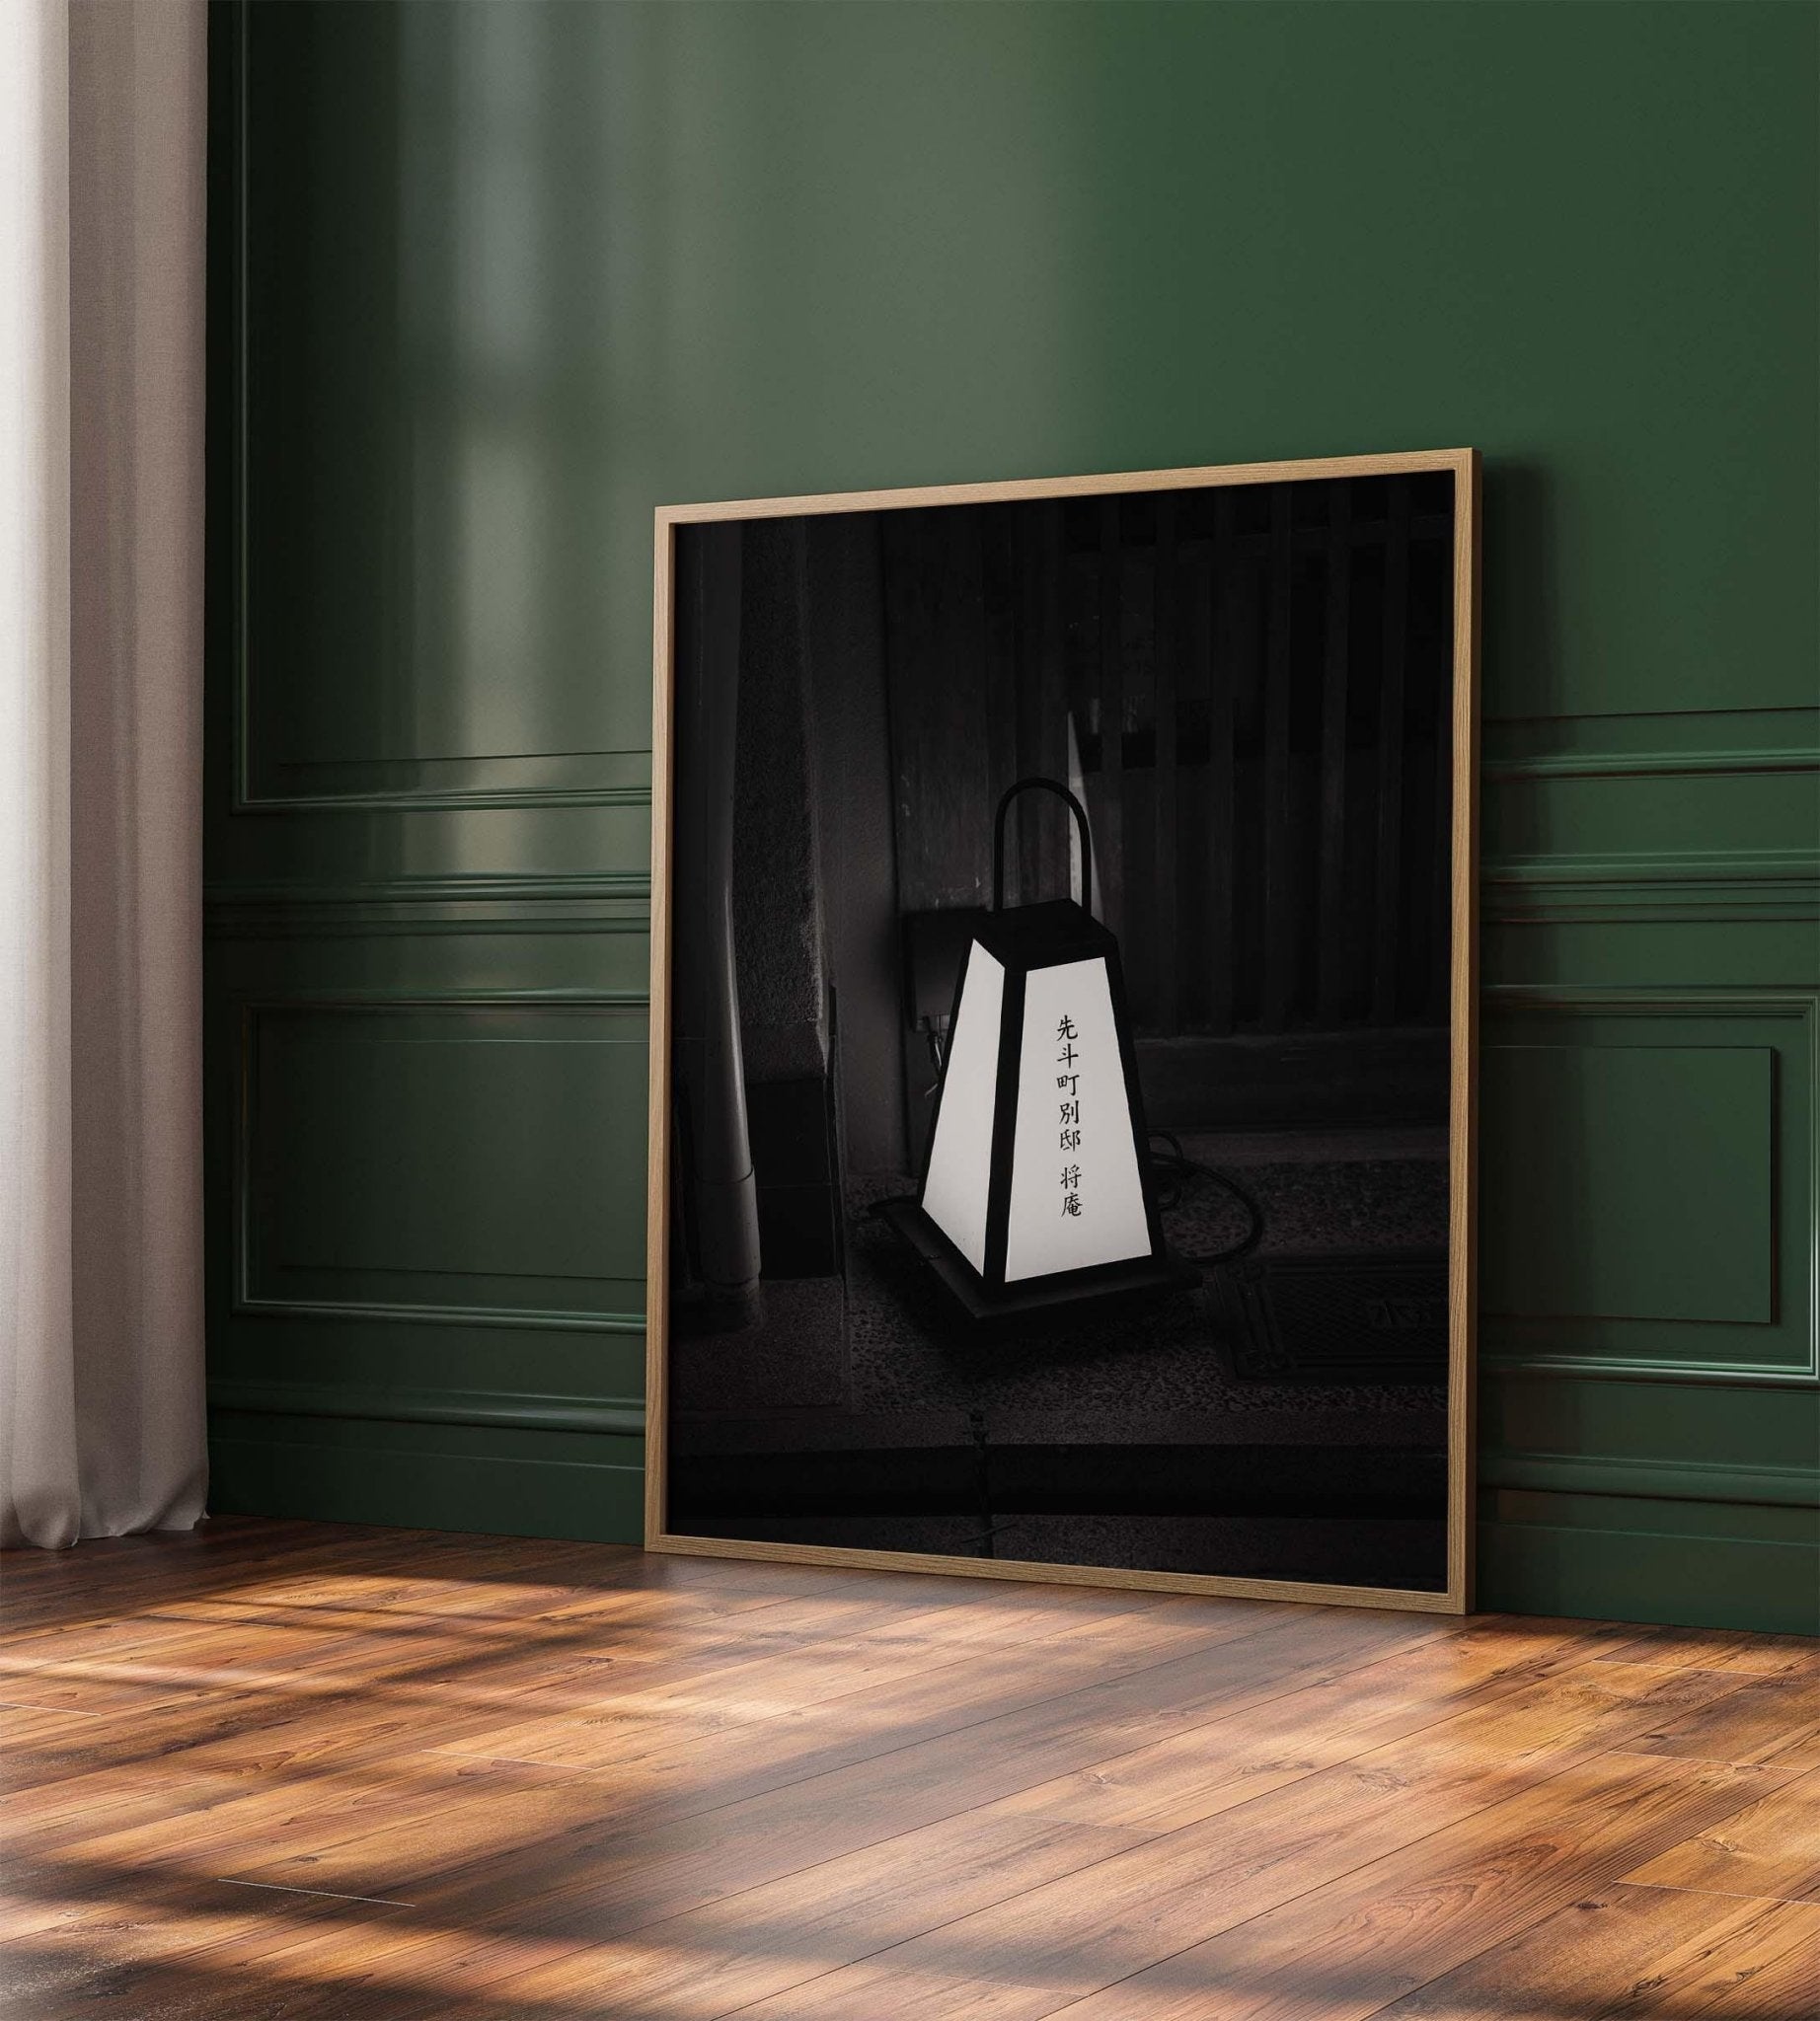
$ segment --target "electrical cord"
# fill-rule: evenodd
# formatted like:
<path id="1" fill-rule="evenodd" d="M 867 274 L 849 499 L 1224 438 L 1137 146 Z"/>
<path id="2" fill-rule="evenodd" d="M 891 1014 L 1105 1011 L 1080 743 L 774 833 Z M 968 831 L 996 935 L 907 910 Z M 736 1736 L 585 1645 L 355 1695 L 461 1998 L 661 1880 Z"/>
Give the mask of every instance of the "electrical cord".
<path id="1" fill-rule="evenodd" d="M 1153 1176 L 1152 1182 L 1159 1212 L 1169 1213 L 1183 1202 L 1193 1174 L 1210 1181 L 1233 1199 L 1245 1212 L 1251 1226 L 1241 1241 L 1215 1252 L 1203 1254 L 1182 1253 L 1183 1261 L 1208 1266 L 1237 1260 L 1254 1251 L 1263 1236 L 1264 1223 L 1262 1212 L 1254 1198 L 1229 1174 L 1184 1154 L 1179 1141 L 1172 1132 L 1151 1130 L 1148 1155 Z M 1160 1154 L 1154 1147 L 1159 1140 L 1170 1148 Z M 1173 1187 L 1157 1175 L 1173 1174 Z"/>

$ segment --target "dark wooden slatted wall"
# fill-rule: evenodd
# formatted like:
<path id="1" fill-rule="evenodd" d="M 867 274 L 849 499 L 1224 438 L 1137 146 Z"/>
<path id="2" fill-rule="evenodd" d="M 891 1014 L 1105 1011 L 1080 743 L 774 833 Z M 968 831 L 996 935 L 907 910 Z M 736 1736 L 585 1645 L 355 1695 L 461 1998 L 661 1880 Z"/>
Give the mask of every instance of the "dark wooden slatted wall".
<path id="1" fill-rule="evenodd" d="M 1341 481 L 884 515 L 881 521 L 902 909 L 986 904 L 990 892 L 992 812 L 1002 786 L 1026 772 L 1068 777 L 1069 724 L 1093 826 L 1101 914 L 1120 939 L 1136 1025 L 1148 1037 L 1338 1031 L 1440 1023 L 1446 1015 L 1451 598 L 1451 478 Z M 1055 805 L 1034 796 L 1018 815 L 1013 903 L 1065 889 L 1067 826 Z"/>

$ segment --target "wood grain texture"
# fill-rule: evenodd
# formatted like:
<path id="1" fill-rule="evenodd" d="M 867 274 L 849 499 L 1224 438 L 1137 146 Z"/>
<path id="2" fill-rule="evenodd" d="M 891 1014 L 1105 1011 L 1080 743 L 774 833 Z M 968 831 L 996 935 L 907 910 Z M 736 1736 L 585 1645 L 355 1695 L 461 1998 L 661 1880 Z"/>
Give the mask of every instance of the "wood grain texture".
<path id="1" fill-rule="evenodd" d="M 1768 1899 L 1820 1901 L 1820 1769 L 1795 1778 L 1725 1821 L 1672 1847 L 1626 1877 L 1640 1884 Z"/>
<path id="2" fill-rule="evenodd" d="M 1680 1763 L 1671 1777 L 1621 1754 L 1605 1754 L 1270 1909 L 1237 1923 L 1212 1940 L 1168 1958 L 1062 2011 L 1082 2021 L 1165 2021 L 1205 2012 L 1209 1991 L 1218 1987 L 1222 2020 L 1331 2021 L 1367 2015 L 1532 1921 L 1538 1912 L 1607 1879 L 1635 1843 L 1660 1843 L 1691 1820 L 1729 1809 L 1756 1786 L 1760 1771 L 1704 1763 Z"/>
<path id="3" fill-rule="evenodd" d="M 1633 1751 L 1741 1762 L 1764 1759 L 1790 1768 L 1820 1768 L 1820 1668 L 1754 1679 L 1743 1688 L 1683 1714 L 1630 1744 Z"/>
<path id="4" fill-rule="evenodd" d="M 1031 499 L 1061 499 L 1131 493 L 1450 471 L 1464 475 L 1477 467 L 1478 452 L 1468 447 L 1325 458 L 1311 458 L 1129 473 L 1104 473 L 1048 479 L 988 482 L 661 506 L 656 515 L 658 526 L 840 512 L 915 509 Z"/>
<path id="5" fill-rule="evenodd" d="M 1380 2012 L 1384 2021 L 1559 2021 L 1568 2014 L 1589 2021 L 1647 2021 L 1647 2017 L 1770 2016 L 1812 2012 L 1820 1997 L 1820 1906 L 1709 1897 L 1621 1885 L 1585 1897 Z"/>
<path id="6" fill-rule="evenodd" d="M 7 1704 L 9 1875 L 0 1913 L 0 1996 L 20 2021 L 128 2014 L 138 2021 L 555 2021 L 555 2017 L 1033 2020 L 1060 2013 L 1095 2021 L 1655 2016 L 1809 2021 L 1820 1922 L 1820 1771 L 1810 1762 L 1820 1644 L 1543 1620 L 1436 1615 L 645 1555 L 618 1547 L 224 1521 L 190 1536 L 5 1560 Z"/>

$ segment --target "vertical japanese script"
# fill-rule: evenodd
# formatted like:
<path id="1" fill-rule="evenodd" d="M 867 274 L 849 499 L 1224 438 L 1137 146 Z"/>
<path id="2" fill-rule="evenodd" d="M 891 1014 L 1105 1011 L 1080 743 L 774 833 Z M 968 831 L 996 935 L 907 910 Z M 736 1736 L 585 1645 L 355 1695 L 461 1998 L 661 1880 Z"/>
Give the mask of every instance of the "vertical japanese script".
<path id="1" fill-rule="evenodd" d="M 1037 967 L 1026 975 L 1007 1235 L 1006 1282 L 1082 1269 L 1149 1254 L 1150 1235 L 1106 960 L 1095 957 Z"/>
<path id="2" fill-rule="evenodd" d="M 1059 1148 L 1063 1154 L 1079 1153 L 1083 1143 L 1080 1094 L 1080 1053 L 1077 1043 L 1081 1035 L 1072 1015 L 1064 1012 L 1056 1026 Z M 1082 1169 L 1079 1162 L 1065 1155 L 1060 1167 L 1060 1183 L 1063 1195 L 1061 1212 L 1066 1218 L 1079 1218 L 1083 1209 L 1080 1196 Z"/>

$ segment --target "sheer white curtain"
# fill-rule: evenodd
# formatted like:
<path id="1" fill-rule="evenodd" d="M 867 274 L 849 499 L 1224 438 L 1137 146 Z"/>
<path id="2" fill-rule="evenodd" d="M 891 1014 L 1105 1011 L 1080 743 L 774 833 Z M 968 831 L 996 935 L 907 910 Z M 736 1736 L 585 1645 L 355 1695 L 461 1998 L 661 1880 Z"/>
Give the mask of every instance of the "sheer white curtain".
<path id="1" fill-rule="evenodd" d="M 204 64 L 203 0 L 0 0 L 0 1542 L 65 1545 L 82 1536 L 192 1525 L 203 1509 L 199 992 Z"/>

